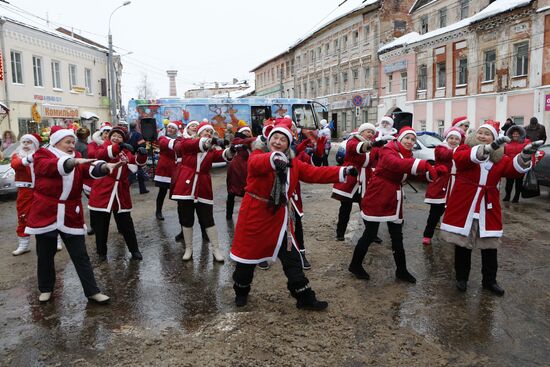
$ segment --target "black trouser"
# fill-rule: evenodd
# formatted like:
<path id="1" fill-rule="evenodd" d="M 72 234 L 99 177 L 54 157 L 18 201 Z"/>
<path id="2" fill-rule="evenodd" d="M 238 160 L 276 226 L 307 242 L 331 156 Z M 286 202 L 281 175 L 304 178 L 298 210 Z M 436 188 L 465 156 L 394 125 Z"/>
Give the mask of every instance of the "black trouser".
<path id="1" fill-rule="evenodd" d="M 195 218 L 195 212 L 196 212 L 201 228 L 209 228 L 214 226 L 215 224 L 213 216 L 213 205 L 203 203 L 199 202 L 196 203 L 192 200 L 179 200 L 178 203 L 178 212 L 181 226 L 189 228 L 189 227 L 193 227 Z"/>
<path id="2" fill-rule="evenodd" d="M 352 208 L 354 202 L 360 204 L 361 198 L 360 193 L 356 192 L 353 199 L 345 200 L 341 200 L 340 203 L 337 226 L 336 233 L 337 231 L 337 237 L 344 237 L 349 221 Z"/>
<path id="3" fill-rule="evenodd" d="M 144 193 L 148 190 L 147 189 L 145 185 L 145 175 L 143 170 L 141 166 L 138 166 L 138 168 L 136 174 L 139 187 L 139 191 L 140 193 Z"/>
<path id="4" fill-rule="evenodd" d="M 481 249 L 482 263 L 482 283 L 488 285 L 494 284 L 496 281 L 496 277 L 498 268 L 497 249 Z M 471 265 L 471 254 L 472 250 L 461 246 L 455 245 L 455 263 L 456 281 L 468 281 Z"/>
<path id="5" fill-rule="evenodd" d="M 304 241 L 303 229 L 301 217 L 295 211 L 295 225 L 294 232 L 298 247 L 300 251 L 305 250 Z"/>
<path id="6" fill-rule="evenodd" d="M 95 218 L 96 222 L 95 226 L 96 246 L 97 255 L 107 255 L 107 243 L 111 213 L 113 214 L 119 231 L 123 236 L 129 251 L 133 253 L 139 250 L 134 225 L 130 212 L 107 212 L 95 211 Z"/>
<path id="7" fill-rule="evenodd" d="M 158 194 L 156 200 L 156 212 L 161 212 L 165 198 L 169 189 L 169 186 L 159 186 L 158 189 L 159 189 Z"/>
<path id="8" fill-rule="evenodd" d="M 228 192 L 227 196 L 226 207 L 226 218 L 231 218 L 233 214 L 235 202 L 235 199 L 236 195 Z"/>
<path id="9" fill-rule="evenodd" d="M 519 200 L 520 195 L 521 193 L 523 182 L 523 177 L 521 178 L 514 179 L 508 178 L 506 180 L 505 191 L 506 195 L 505 195 L 508 200 L 511 196 L 512 190 L 515 183 L 515 191 L 514 200 Z"/>
<path id="10" fill-rule="evenodd" d="M 430 204 L 430 210 L 425 229 L 422 237 L 432 238 L 436 227 L 445 211 L 445 203 L 440 204 Z"/>
<path id="11" fill-rule="evenodd" d="M 330 153 L 330 149 L 326 150 L 325 148 L 324 153 L 322 159 L 322 166 L 329 166 L 328 159 Z"/>
<path id="12" fill-rule="evenodd" d="M 296 296 L 296 291 L 302 289 L 308 285 L 309 281 L 303 271 L 301 257 L 296 248 L 292 245 L 290 251 L 288 251 L 286 241 L 284 241 L 279 250 L 278 257 L 281 262 L 284 272 L 287 278 L 287 288 L 295 298 Z M 233 274 L 234 288 L 237 295 L 247 295 L 250 290 L 256 264 L 248 264 L 237 262 Z"/>
<path id="13" fill-rule="evenodd" d="M 96 283 L 92 267 L 86 249 L 84 235 L 72 235 L 56 231 L 36 235 L 37 247 L 36 245 L 37 261 L 37 269 L 38 287 L 41 292 L 53 292 L 56 278 L 55 269 L 54 258 L 57 252 L 57 236 L 60 235 L 70 256 L 87 298 L 101 292 Z"/>
<path id="14" fill-rule="evenodd" d="M 369 246 L 377 236 L 380 222 L 376 222 L 364 221 L 365 229 L 355 248 L 350 266 L 353 267 L 360 267 L 368 251 Z M 402 223 L 387 222 L 387 226 L 390 234 L 394 256 L 394 257 L 398 270 L 403 270 L 406 268 L 403 244 Z"/>

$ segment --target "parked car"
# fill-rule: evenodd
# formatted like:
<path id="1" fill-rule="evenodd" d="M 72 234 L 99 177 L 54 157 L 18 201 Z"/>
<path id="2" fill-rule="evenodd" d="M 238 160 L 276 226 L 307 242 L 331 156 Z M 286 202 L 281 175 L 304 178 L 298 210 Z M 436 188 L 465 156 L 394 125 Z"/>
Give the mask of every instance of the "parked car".
<path id="1" fill-rule="evenodd" d="M 421 131 L 417 133 L 417 141 L 413 149 L 413 157 L 420 159 L 429 161 L 433 164 L 435 161 L 435 147 L 443 143 L 443 139 L 437 133 L 431 132 Z"/>
<path id="2" fill-rule="evenodd" d="M 18 191 L 15 185 L 15 171 L 11 167 L 11 157 L 20 144 L 19 141 L 11 146 L 3 152 L 4 158 L 0 163 L 0 195 L 12 194 Z"/>
<path id="3" fill-rule="evenodd" d="M 535 166 L 534 171 L 540 185 L 550 187 L 550 144 L 547 144 L 540 147 L 536 154 L 536 160 L 537 162 Z"/>

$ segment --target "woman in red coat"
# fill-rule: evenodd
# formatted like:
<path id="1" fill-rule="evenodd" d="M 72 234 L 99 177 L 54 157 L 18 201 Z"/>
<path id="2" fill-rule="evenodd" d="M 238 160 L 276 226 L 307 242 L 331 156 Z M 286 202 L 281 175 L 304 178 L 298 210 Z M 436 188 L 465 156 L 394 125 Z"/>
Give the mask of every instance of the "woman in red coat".
<path id="1" fill-rule="evenodd" d="M 504 154 L 511 158 L 512 158 L 521 152 L 523 148 L 531 142 L 530 140 L 526 138 L 526 131 L 522 126 L 514 125 L 507 130 L 506 135 L 512 140 L 504 146 Z M 511 196 L 512 190 L 515 183 L 515 194 L 512 200 L 513 204 L 519 202 L 519 198 L 521 193 L 522 184 L 524 174 L 517 178 L 506 178 L 505 195 L 502 201 L 509 201 Z"/>
<path id="2" fill-rule="evenodd" d="M 18 189 L 16 204 L 18 223 L 16 231 L 18 238 L 18 246 L 16 250 L 11 253 L 15 256 L 17 256 L 30 251 L 30 236 L 25 234 L 25 230 L 27 219 L 32 203 L 35 177 L 33 163 L 33 155 L 39 147 L 39 143 L 41 140 L 40 136 L 36 134 L 24 134 L 20 140 L 21 144 L 17 151 L 11 156 L 11 166 L 15 172 L 15 185 Z"/>
<path id="3" fill-rule="evenodd" d="M 456 165 L 456 178 L 455 185 L 447 201 L 447 205 L 441 226 L 441 238 L 450 243 L 455 245 L 455 257 L 456 285 L 459 290 L 463 292 L 467 290 L 467 282 L 469 277 L 472 248 L 481 248 L 482 262 L 482 287 L 501 297 L 505 291 L 497 284 L 496 277 L 498 265 L 497 260 L 497 249 L 503 232 L 502 225 L 502 213 L 500 201 L 499 184 L 502 177 L 513 178 L 518 177 L 528 171 L 531 166 L 531 156 L 543 142 L 538 141 L 524 147 L 522 151 L 513 158 L 504 155 L 503 145 L 509 141 L 508 137 L 498 137 L 498 127 L 486 122 L 472 135 L 466 139 L 466 144 L 461 145 L 454 153 L 453 158 Z"/>
<path id="4" fill-rule="evenodd" d="M 156 201 L 156 210 L 155 215 L 158 220 L 164 220 L 162 213 L 163 204 L 167 193 L 171 185 L 172 175 L 176 167 L 176 154 L 174 150 L 175 144 L 177 140 L 179 127 L 177 123 L 173 122 L 169 122 L 165 129 L 166 133 L 158 139 L 160 151 L 160 156 L 154 178 L 155 184 L 159 189 Z"/>
<path id="5" fill-rule="evenodd" d="M 218 241 L 218 236 L 213 216 L 213 198 L 212 183 L 210 172 L 213 162 L 230 161 L 234 153 L 229 149 L 221 150 L 214 147 L 223 145 L 223 140 L 212 138 L 215 129 L 209 122 L 202 122 L 199 126 L 197 132 L 199 138 L 184 139 L 176 145 L 176 151 L 179 156 L 183 156 L 183 160 L 174 184 L 171 199 L 178 200 L 178 207 L 180 222 L 186 246 L 182 259 L 186 261 L 192 259 L 193 230 L 195 211 L 202 227 L 204 226 L 209 239 L 211 250 L 215 261 L 223 262 L 224 260 Z"/>
<path id="6" fill-rule="evenodd" d="M 372 145 L 376 131 L 375 126 L 369 123 L 364 123 L 359 126 L 357 133 L 352 134 L 346 143 L 346 151 L 344 159 L 344 165 L 352 165 L 356 167 L 359 172 L 358 178 L 350 177 L 343 183 L 338 183 L 333 186 L 332 194 L 332 198 L 340 201 L 340 205 L 336 230 L 336 240 L 343 241 L 351 213 L 353 202 L 360 204 L 362 198 L 366 192 L 367 184 L 372 174 L 374 159 L 370 158 L 375 155 L 378 147 L 371 151 Z"/>
<path id="7" fill-rule="evenodd" d="M 267 140 L 269 152 L 265 152 L 260 149 L 253 151 L 249 158 L 246 191 L 240 209 L 230 256 L 237 263 L 233 275 L 236 305 L 240 307 L 246 305 L 252 282 L 255 266 L 263 261 L 280 259 L 288 281 L 287 286 L 292 296 L 296 298 L 298 308 L 317 310 L 325 309 L 328 303 L 316 300 L 315 294 L 308 285 L 309 281 L 304 274 L 294 232 L 294 220 L 290 206 L 289 199 L 300 180 L 309 183 L 331 183 L 344 181 L 346 174 L 357 174 L 355 167 L 315 167 L 292 158 L 290 147 L 293 138 L 292 133 L 286 126 L 276 125 L 269 134 Z"/>
<path id="8" fill-rule="evenodd" d="M 86 227 L 84 223 L 83 209 L 81 200 L 83 185 L 83 178 L 90 176 L 97 178 L 105 175 L 118 166 L 97 160 L 91 167 L 89 163 L 94 159 L 82 159 L 75 151 L 76 136 L 72 130 L 53 127 L 50 139 L 50 146 L 36 151 L 33 156 L 35 177 L 35 188 L 32 205 L 29 213 L 25 233 L 36 235 L 38 264 L 37 271 L 40 294 L 39 301 L 46 302 L 50 300 L 55 285 L 55 272 L 54 257 L 57 251 L 56 244 L 58 234 L 62 238 L 82 284 L 86 297 L 93 301 L 100 303 L 108 302 L 109 298 L 101 293 L 96 283 L 91 264 L 86 249 L 84 237 Z"/>
<path id="9" fill-rule="evenodd" d="M 445 210 L 446 199 L 450 192 L 454 183 L 454 177 L 456 173 L 456 169 L 452 157 L 455 150 L 464 140 L 465 134 L 462 129 L 453 127 L 445 133 L 445 141 L 440 145 L 435 148 L 435 168 L 438 176 L 436 180 L 428 184 L 424 202 L 430 204 L 430 210 L 423 236 L 422 244 L 427 246 L 431 245 L 431 241 L 436 227 Z"/>
<path id="10" fill-rule="evenodd" d="M 429 179 L 433 180 L 437 178 L 436 170 L 425 160 L 415 159 L 412 155 L 412 150 L 416 142 L 416 131 L 410 127 L 406 126 L 399 131 L 397 139 L 389 142 L 380 150 L 378 163 L 361 202 L 361 214 L 365 224 L 365 229 L 357 244 L 348 270 L 358 278 L 367 280 L 371 278 L 363 267 L 362 263 L 370 245 L 376 237 L 380 222 L 386 222 L 391 237 L 393 254 L 396 265 L 396 278 L 412 283 L 417 281 L 407 270 L 405 253 L 403 247 L 403 235 L 402 231 L 403 219 L 403 196 L 402 183 L 407 179 L 408 175 L 423 175 L 427 173 Z"/>
<path id="11" fill-rule="evenodd" d="M 256 137 L 252 137 L 252 132 L 249 126 L 245 125 L 238 128 L 233 141 L 232 145 L 236 147 L 237 152 L 230 163 L 227 172 L 227 179 L 226 179 L 228 195 L 227 194 L 226 211 L 226 220 L 232 220 L 235 201 L 235 196 L 243 197 L 245 192 L 246 179 L 247 175 L 247 164 L 248 158 L 251 152 L 251 145 L 256 141 Z"/>
<path id="12" fill-rule="evenodd" d="M 138 165 L 142 166 L 146 164 L 147 154 L 145 147 L 140 147 L 136 157 L 132 153 L 133 147 L 127 143 L 128 135 L 125 126 L 114 126 L 109 133 L 109 140 L 96 153 L 96 158 L 113 163 L 123 162 L 121 166 L 104 178 L 94 182 L 90 196 L 88 206 L 95 218 L 96 250 L 100 261 L 107 261 L 107 243 L 110 218 L 112 213 L 117 223 L 117 227 L 123 236 L 131 255 L 132 260 L 142 260 L 142 256 L 139 250 L 133 222 L 130 212 L 132 208 L 130 192 L 129 175 L 130 171 L 136 172 Z"/>

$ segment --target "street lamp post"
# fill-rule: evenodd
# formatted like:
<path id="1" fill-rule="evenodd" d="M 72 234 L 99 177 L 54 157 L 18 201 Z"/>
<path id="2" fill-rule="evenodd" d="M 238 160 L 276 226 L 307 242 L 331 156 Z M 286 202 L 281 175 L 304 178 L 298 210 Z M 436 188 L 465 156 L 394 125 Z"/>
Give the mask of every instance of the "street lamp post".
<path id="1" fill-rule="evenodd" d="M 111 20 L 114 13 L 120 8 L 131 4 L 131 1 L 125 1 L 123 4 L 113 10 L 109 18 L 109 24 L 108 41 L 109 45 L 108 64 L 109 68 L 108 70 L 109 74 L 110 86 L 110 104 L 111 122 L 116 125 L 117 122 L 116 110 L 117 104 L 117 98 L 115 78 L 115 72 L 113 56 L 113 49 L 111 29 Z"/>

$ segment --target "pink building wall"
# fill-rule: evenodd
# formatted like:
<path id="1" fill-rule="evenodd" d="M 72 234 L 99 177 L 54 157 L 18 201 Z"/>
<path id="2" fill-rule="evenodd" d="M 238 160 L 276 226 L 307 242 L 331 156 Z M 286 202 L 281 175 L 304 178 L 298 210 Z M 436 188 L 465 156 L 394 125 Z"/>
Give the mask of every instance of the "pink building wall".
<path id="1" fill-rule="evenodd" d="M 459 100 L 454 100 L 452 101 L 451 110 L 451 117 L 452 115 L 451 121 L 455 118 L 461 116 L 467 116 L 468 114 L 467 100 L 465 99 L 461 99 Z"/>
<path id="2" fill-rule="evenodd" d="M 419 121 L 422 120 L 426 121 L 426 104 L 424 103 L 419 103 L 414 105 L 413 118 L 413 128 L 419 130 L 421 127 Z"/>
<path id="3" fill-rule="evenodd" d="M 445 102 L 441 101 L 437 102 L 433 102 L 433 123 L 434 129 L 437 125 L 437 121 L 440 120 L 445 121 Z"/>
<path id="4" fill-rule="evenodd" d="M 524 116 L 524 121 L 526 125 L 532 116 L 534 116 L 533 105 L 534 93 L 529 93 L 527 94 L 515 95 L 509 95 L 507 104 L 508 106 L 508 113 L 507 117 L 516 116 Z"/>
<path id="5" fill-rule="evenodd" d="M 478 97 L 476 101 L 476 114 L 475 127 L 479 126 L 485 120 L 489 119 L 496 120 L 496 96 L 490 96 L 488 97 Z"/>

